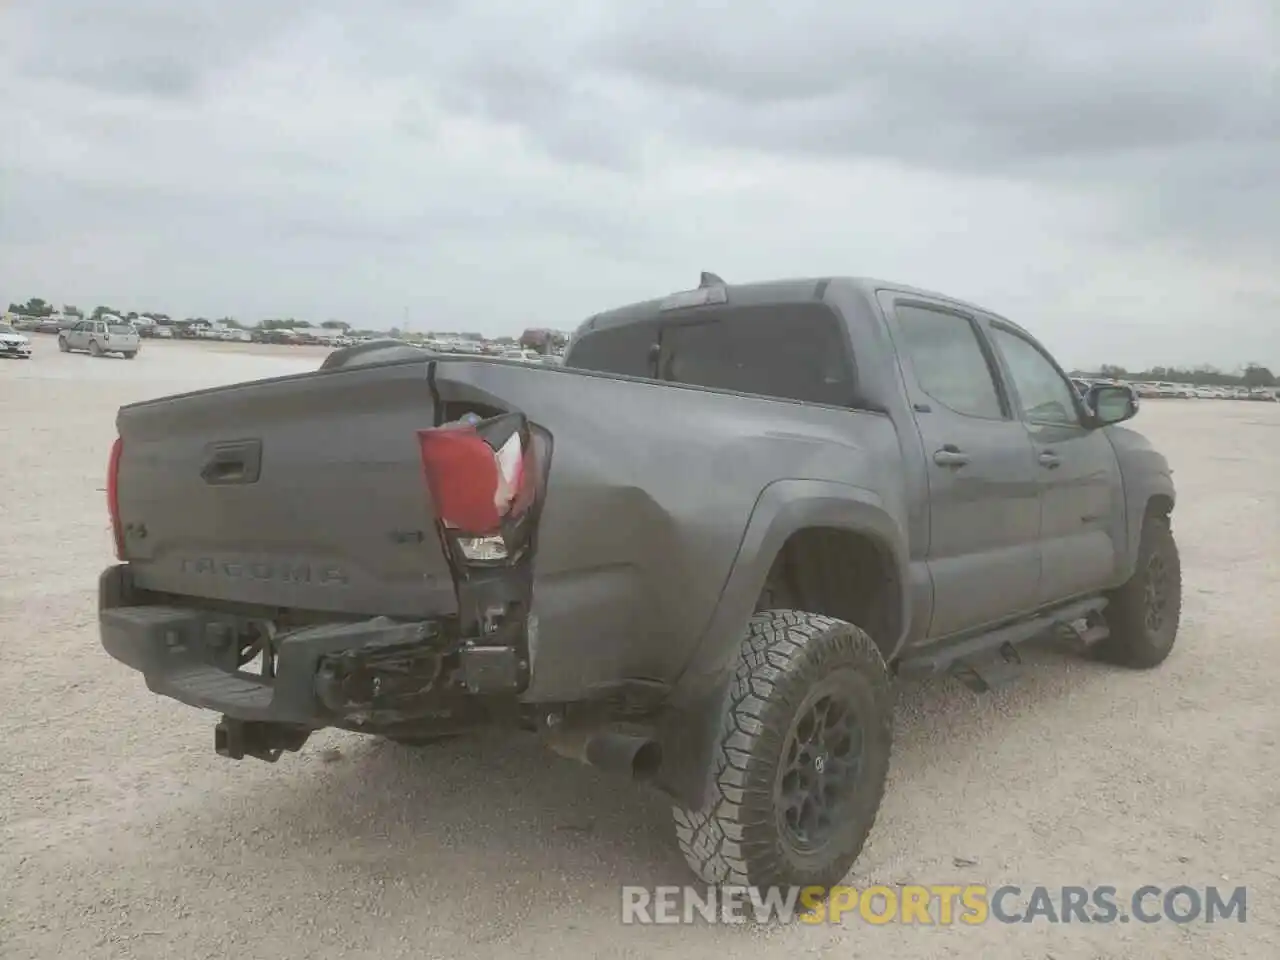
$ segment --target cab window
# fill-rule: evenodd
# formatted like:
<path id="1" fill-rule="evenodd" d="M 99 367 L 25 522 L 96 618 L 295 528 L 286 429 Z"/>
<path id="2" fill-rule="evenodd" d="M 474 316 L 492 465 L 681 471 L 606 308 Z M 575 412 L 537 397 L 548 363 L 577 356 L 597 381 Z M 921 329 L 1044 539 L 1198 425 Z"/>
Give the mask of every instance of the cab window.
<path id="1" fill-rule="evenodd" d="M 1025 416 L 1032 423 L 1063 425 L 1081 425 L 1077 402 L 1078 398 L 1070 383 L 1041 349 L 1025 337 L 1000 325 L 991 324 L 992 340 L 1005 362 Z"/>
<path id="2" fill-rule="evenodd" d="M 994 375 L 972 320 L 960 314 L 911 304 L 898 304 L 894 310 L 904 341 L 904 349 L 920 389 L 930 397 L 961 416 L 985 419 L 1004 419 L 1004 409 Z"/>

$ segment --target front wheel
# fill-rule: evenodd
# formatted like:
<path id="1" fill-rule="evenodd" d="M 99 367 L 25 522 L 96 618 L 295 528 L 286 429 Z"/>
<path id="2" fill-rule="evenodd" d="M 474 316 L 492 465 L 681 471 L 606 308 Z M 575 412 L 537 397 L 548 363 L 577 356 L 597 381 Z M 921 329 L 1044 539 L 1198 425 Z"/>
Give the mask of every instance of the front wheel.
<path id="1" fill-rule="evenodd" d="M 101 347 L 96 340 L 91 340 L 89 344 L 89 352 L 92 357 L 99 358 L 105 355 Z"/>
<path id="2" fill-rule="evenodd" d="M 58 342 L 59 350 L 64 353 L 70 352 L 69 344 L 65 337 L 59 337 Z"/>
<path id="3" fill-rule="evenodd" d="M 789 610 L 765 610 L 754 615 L 748 625 L 723 710 L 720 737 L 713 751 L 706 803 L 698 810 L 677 806 L 673 811 L 678 843 L 691 869 L 706 883 L 761 888 L 773 886 L 831 888 L 843 878 L 858 857 L 874 823 L 885 788 L 892 738 L 892 690 L 889 672 L 873 640 L 859 627 L 824 616 Z"/>
<path id="4" fill-rule="evenodd" d="M 1162 663 L 1172 651 L 1179 626 L 1182 600 L 1180 557 L 1168 517 L 1150 516 L 1145 520 L 1141 535 L 1136 568 L 1131 578 L 1111 595 L 1104 615 L 1111 634 L 1095 647 L 1098 658 L 1137 669 L 1150 669 Z"/>

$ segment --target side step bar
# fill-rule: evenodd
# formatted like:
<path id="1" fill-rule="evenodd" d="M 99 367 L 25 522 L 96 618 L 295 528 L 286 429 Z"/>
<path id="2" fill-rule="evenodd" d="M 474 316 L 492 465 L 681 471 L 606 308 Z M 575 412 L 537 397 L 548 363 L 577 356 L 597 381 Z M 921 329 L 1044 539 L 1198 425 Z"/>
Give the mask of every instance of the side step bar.
<path id="1" fill-rule="evenodd" d="M 1021 621 L 984 633 L 964 638 L 904 659 L 898 664 L 897 675 L 904 679 L 920 679 L 949 673 L 976 692 L 986 692 L 1010 680 L 1017 674 L 1022 661 L 1017 648 L 1024 643 L 1056 634 L 1073 650 L 1084 651 L 1110 634 L 1100 616 L 1107 603 L 1105 598 L 1098 597 L 1079 601 L 1051 610 L 1025 621 Z"/>

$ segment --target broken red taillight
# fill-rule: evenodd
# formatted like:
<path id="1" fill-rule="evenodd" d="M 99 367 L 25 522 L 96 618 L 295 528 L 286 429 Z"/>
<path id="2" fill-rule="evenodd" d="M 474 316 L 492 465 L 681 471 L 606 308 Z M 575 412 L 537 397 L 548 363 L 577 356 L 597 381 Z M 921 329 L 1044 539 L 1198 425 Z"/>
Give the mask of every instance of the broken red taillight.
<path id="1" fill-rule="evenodd" d="M 418 436 L 425 479 L 438 518 L 450 532 L 462 539 L 463 553 L 469 553 L 466 540 L 491 538 L 522 517 L 534 501 L 534 463 L 528 430 L 523 417 L 517 414 L 507 414 L 484 421 L 455 423 L 420 431 Z M 491 543 L 486 556 L 473 559 L 504 559 L 494 555 Z"/>
<path id="2" fill-rule="evenodd" d="M 114 546 L 117 559 L 125 560 L 124 536 L 119 507 L 119 473 L 123 447 L 122 439 L 118 436 L 113 443 L 109 457 L 106 488 L 109 514 L 112 528 Z"/>

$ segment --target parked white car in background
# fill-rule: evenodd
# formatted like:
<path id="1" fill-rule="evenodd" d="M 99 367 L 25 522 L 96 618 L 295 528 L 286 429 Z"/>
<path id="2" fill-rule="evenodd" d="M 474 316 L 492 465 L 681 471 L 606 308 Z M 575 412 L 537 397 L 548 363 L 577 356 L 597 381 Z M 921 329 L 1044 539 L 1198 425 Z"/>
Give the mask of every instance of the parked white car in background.
<path id="1" fill-rule="evenodd" d="M 24 359 L 29 359 L 31 355 L 31 344 L 28 338 L 8 323 L 0 323 L 0 356 L 7 357 L 16 357 Z"/>
<path id="2" fill-rule="evenodd" d="M 501 358 L 515 360 L 528 363 L 538 363 L 543 362 L 544 357 L 535 351 L 527 349 L 512 348 L 506 349 L 500 354 Z"/>
<path id="3" fill-rule="evenodd" d="M 129 322 L 117 317 L 107 315 L 99 319 L 81 321 L 59 334 L 58 343 L 61 351 L 83 350 L 96 357 L 100 357 L 110 353 L 119 353 L 127 359 L 133 359 L 140 350 L 140 339 L 137 329 Z"/>

